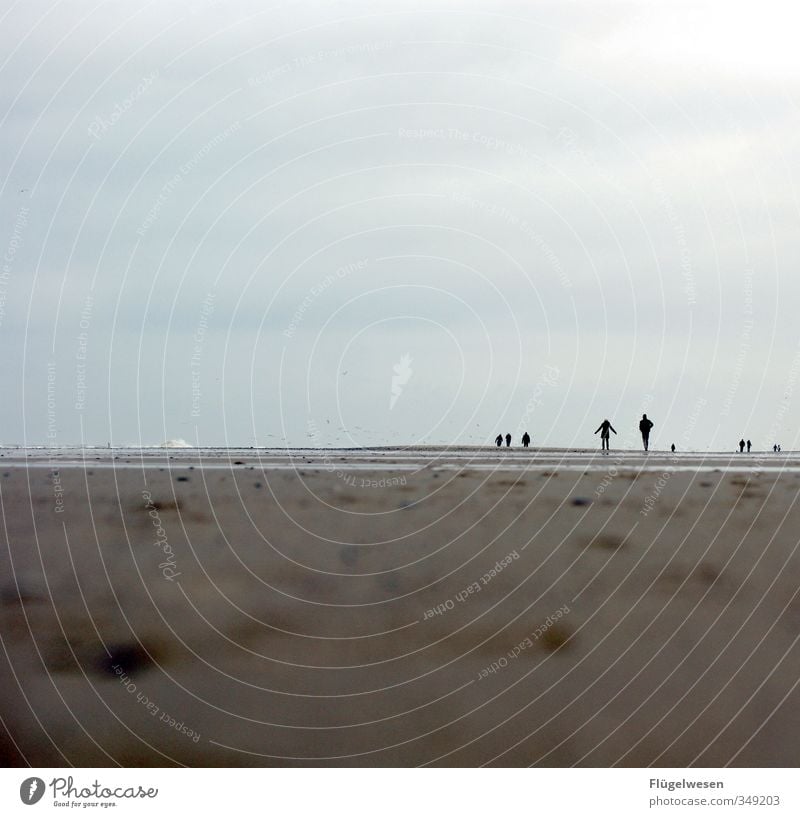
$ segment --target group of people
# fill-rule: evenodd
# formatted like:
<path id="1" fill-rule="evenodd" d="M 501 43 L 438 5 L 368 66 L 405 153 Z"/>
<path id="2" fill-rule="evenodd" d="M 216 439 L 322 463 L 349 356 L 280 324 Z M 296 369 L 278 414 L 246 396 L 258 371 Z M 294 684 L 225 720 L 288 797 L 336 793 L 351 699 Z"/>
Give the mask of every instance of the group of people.
<path id="1" fill-rule="evenodd" d="M 610 432 L 617 433 L 610 421 L 606 418 L 594 433 L 601 432 L 601 446 L 602 450 L 607 451 L 609 447 Z M 646 414 L 644 414 L 639 424 L 640 433 L 641 432 L 645 451 L 649 451 L 649 435 L 654 423 L 648 419 Z M 495 443 L 498 448 L 502 447 L 503 441 L 505 440 L 506 447 L 511 447 L 512 435 L 508 432 L 504 437 L 499 433 L 495 439 Z M 521 441 L 525 449 L 529 447 L 531 440 L 530 436 L 527 431 L 522 436 Z M 674 453 L 676 447 L 672 443 L 671 449 Z"/>
<path id="2" fill-rule="evenodd" d="M 739 453 L 743 453 L 746 447 L 747 452 L 750 453 L 752 444 L 750 440 L 745 441 L 744 439 L 740 439 L 739 444 Z M 777 443 L 773 445 L 773 452 L 777 453 L 781 451 L 781 446 Z"/>
<path id="3" fill-rule="evenodd" d="M 610 421 L 606 418 L 596 430 L 594 433 L 600 432 L 601 442 L 601 450 L 608 452 L 609 448 L 610 432 L 617 433 Z M 641 434 L 645 452 L 649 451 L 649 438 L 650 432 L 654 425 L 652 421 L 648 419 L 647 415 L 643 414 L 639 424 L 639 429 Z M 674 442 L 671 446 L 671 450 L 674 454 L 675 447 Z"/>
<path id="4" fill-rule="evenodd" d="M 531 440 L 530 435 L 526 432 L 522 435 L 521 442 L 525 448 L 529 447 Z M 496 445 L 499 449 L 502 445 L 504 437 L 499 433 L 495 440 Z M 511 433 L 506 433 L 505 438 L 506 446 L 511 447 L 512 438 Z"/>
<path id="5" fill-rule="evenodd" d="M 617 433 L 609 419 L 605 419 L 593 434 L 600 433 L 601 449 L 605 452 L 609 451 L 610 432 Z M 639 423 L 639 430 L 641 434 L 645 453 L 649 450 L 649 436 L 654 424 L 644 413 Z M 499 433 L 495 439 L 496 446 L 500 448 L 505 440 L 506 447 L 511 447 L 512 435 L 508 432 L 504 437 Z M 740 439 L 739 444 L 739 452 L 743 453 L 746 447 L 748 454 L 751 450 L 752 444 L 750 440 Z M 521 442 L 526 449 L 530 446 L 531 438 L 527 431 L 522 435 Z M 776 443 L 773 447 L 773 451 L 777 453 L 781 451 L 781 447 Z M 676 446 L 673 442 L 669 448 L 673 454 L 676 450 Z"/>

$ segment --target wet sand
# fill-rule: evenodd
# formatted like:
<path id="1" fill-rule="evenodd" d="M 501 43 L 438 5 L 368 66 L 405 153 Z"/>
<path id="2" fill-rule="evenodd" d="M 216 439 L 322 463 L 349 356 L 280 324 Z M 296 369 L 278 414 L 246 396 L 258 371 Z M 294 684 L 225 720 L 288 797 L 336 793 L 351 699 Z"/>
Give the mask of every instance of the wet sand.
<path id="1" fill-rule="evenodd" d="M 292 765 L 799 766 L 800 577 L 800 457 L 793 454 L 710 455 L 483 449 L 351 451 L 102 450 L 0 451 L 0 630 L 4 651 L 0 663 L 0 754 L 5 765 Z"/>

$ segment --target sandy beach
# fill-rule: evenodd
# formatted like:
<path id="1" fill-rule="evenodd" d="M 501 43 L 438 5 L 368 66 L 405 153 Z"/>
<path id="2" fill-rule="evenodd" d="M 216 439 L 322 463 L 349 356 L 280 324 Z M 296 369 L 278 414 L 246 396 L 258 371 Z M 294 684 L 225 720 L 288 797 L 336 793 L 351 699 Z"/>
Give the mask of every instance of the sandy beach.
<path id="1" fill-rule="evenodd" d="M 3 450 L 0 460 L 0 631 L 3 647 L 0 752 L 4 765 L 149 766 L 153 765 L 344 766 L 800 766 L 800 656 L 799 455 L 690 454 L 467 448 L 346 450 Z"/>

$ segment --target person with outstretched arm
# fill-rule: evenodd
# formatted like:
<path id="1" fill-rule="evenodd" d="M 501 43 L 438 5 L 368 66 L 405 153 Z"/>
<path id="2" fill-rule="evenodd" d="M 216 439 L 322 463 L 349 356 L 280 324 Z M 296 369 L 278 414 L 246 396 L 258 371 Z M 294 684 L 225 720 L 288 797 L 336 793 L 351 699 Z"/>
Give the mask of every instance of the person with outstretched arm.
<path id="1" fill-rule="evenodd" d="M 594 433 L 601 432 L 601 447 L 604 451 L 609 449 L 609 440 L 610 436 L 609 431 L 612 431 L 616 435 L 617 433 L 608 419 L 605 419 Z"/>

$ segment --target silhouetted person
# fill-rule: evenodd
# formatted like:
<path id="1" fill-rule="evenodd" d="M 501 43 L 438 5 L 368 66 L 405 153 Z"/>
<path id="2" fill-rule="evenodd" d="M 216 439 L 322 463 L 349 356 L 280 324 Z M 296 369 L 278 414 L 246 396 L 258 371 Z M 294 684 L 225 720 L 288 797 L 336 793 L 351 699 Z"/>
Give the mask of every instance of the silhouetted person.
<path id="1" fill-rule="evenodd" d="M 531 440 L 529 435 L 526 431 L 522 437 L 522 444 L 526 449 L 529 445 Z"/>
<path id="2" fill-rule="evenodd" d="M 773 449 L 774 452 L 777 453 L 778 448 L 777 444 L 774 444 Z"/>
<path id="3" fill-rule="evenodd" d="M 742 453 L 744 452 L 745 444 L 745 443 L 744 439 L 740 439 L 739 444 L 739 452 Z"/>
<path id="4" fill-rule="evenodd" d="M 609 440 L 610 436 L 609 431 L 613 431 L 613 433 L 618 434 L 608 419 L 605 419 L 594 433 L 601 432 L 601 449 L 608 450 L 609 446 Z"/>
<path id="5" fill-rule="evenodd" d="M 778 453 L 782 452 L 781 451 L 781 447 L 780 444 L 778 444 L 777 449 Z"/>
<path id="6" fill-rule="evenodd" d="M 654 424 L 648 419 L 646 414 L 643 414 L 642 418 L 639 424 L 639 429 L 641 433 L 645 452 L 648 451 L 649 445 L 649 437 L 650 431 Z"/>
<path id="7" fill-rule="evenodd" d="M 502 443 L 503 439 L 501 434 L 498 434 L 498 435 L 495 440 L 496 445 L 498 448 L 502 446 Z"/>
<path id="8" fill-rule="evenodd" d="M 510 447 L 512 439 L 511 434 L 507 433 L 505 438 L 507 447 Z"/>
<path id="9" fill-rule="evenodd" d="M 750 453 L 751 447 L 751 441 L 748 439 L 746 442 L 746 444 L 747 452 Z"/>
<path id="10" fill-rule="evenodd" d="M 676 450 L 676 449 L 674 442 L 671 446 L 671 450 L 673 454 Z"/>

